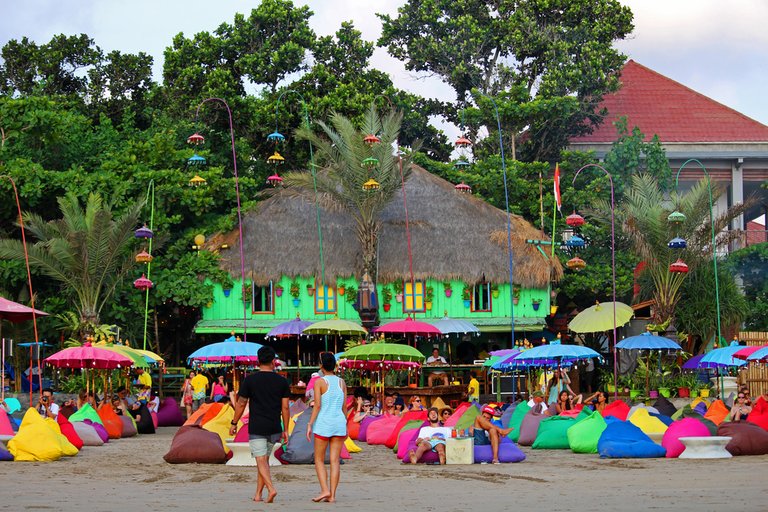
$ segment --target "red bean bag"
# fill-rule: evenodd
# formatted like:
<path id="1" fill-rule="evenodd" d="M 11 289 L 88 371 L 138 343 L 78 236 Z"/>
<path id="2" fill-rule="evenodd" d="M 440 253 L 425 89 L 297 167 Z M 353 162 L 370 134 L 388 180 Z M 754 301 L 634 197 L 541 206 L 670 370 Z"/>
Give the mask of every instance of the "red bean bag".
<path id="1" fill-rule="evenodd" d="M 626 421 L 630 408 L 626 403 L 620 400 L 616 400 L 608 405 L 602 412 L 602 417 L 612 416 L 622 421 Z"/>
<path id="2" fill-rule="evenodd" d="M 122 421 L 109 404 L 103 404 L 97 409 L 98 414 L 102 421 L 102 423 L 107 432 L 110 439 L 119 439 L 122 435 Z"/>
<path id="3" fill-rule="evenodd" d="M 400 421 L 395 426 L 385 443 L 386 448 L 393 449 L 397 443 L 398 437 L 402 429 L 409 421 L 416 420 L 421 420 L 423 421 L 427 419 L 427 411 L 409 411 L 402 415 Z"/>
<path id="4" fill-rule="evenodd" d="M 364 418 L 361 422 L 360 430 L 358 434 L 358 440 L 360 441 L 367 442 L 367 431 L 370 425 L 384 418 L 384 416 L 371 416 Z"/>
<path id="5" fill-rule="evenodd" d="M 178 402 L 172 397 L 166 397 L 161 403 L 157 415 L 158 422 L 156 426 L 180 426 L 184 424 L 184 420 Z"/>
<path id="6" fill-rule="evenodd" d="M 575 409 L 565 410 L 558 415 L 564 417 L 569 417 L 574 418 L 578 416 L 582 409 L 580 407 L 579 409 L 573 408 Z"/>
<path id="7" fill-rule="evenodd" d="M 384 416 L 383 418 L 370 424 L 367 433 L 367 443 L 370 445 L 384 445 L 395 427 L 399 422 L 401 418 L 398 416 Z"/>
<path id="8" fill-rule="evenodd" d="M 749 415 L 747 421 L 757 425 L 768 431 L 768 401 L 767 403 L 761 395 L 754 404 L 752 412 Z"/>
<path id="9" fill-rule="evenodd" d="M 185 463 L 199 463 L 222 464 L 226 462 L 227 455 L 219 435 L 194 425 L 181 427 L 174 436 L 170 450 L 163 458 L 167 462 L 172 464 Z"/>
<path id="10" fill-rule="evenodd" d="M 748 455 L 764 455 L 768 454 L 768 433 L 758 426 L 745 421 L 740 421 L 736 422 L 727 422 L 720 425 L 717 432 L 718 436 L 728 436 L 733 438 L 727 445 L 726 448 L 733 456 Z"/>
<path id="11" fill-rule="evenodd" d="M 348 437 L 353 440 L 358 440 L 358 435 L 360 431 L 361 426 L 361 422 L 357 422 L 353 421 L 353 419 L 356 413 L 354 411 L 351 418 L 347 421 L 347 427 Z"/>
<path id="12" fill-rule="evenodd" d="M 527 412 L 520 425 L 520 435 L 518 439 L 518 444 L 524 446 L 532 446 L 536 439 L 536 438 L 540 423 L 549 416 L 539 413 L 534 412 L 534 408 Z"/>
<path id="13" fill-rule="evenodd" d="M 685 446 L 679 440 L 680 437 L 704 437 L 712 435 L 709 430 L 701 421 L 694 418 L 684 418 L 672 423 L 663 434 L 661 445 L 666 449 L 666 458 L 677 458 L 685 450 Z"/>
<path id="14" fill-rule="evenodd" d="M 82 439 L 78 435 L 73 425 L 69 422 L 67 418 L 60 414 L 58 414 L 56 419 L 60 429 L 62 435 L 64 435 L 71 444 L 75 446 L 78 450 L 82 449 L 84 443 Z"/>
<path id="15" fill-rule="evenodd" d="M 723 401 L 718 399 L 714 401 L 704 415 L 704 418 L 708 419 L 717 425 L 720 425 L 726 418 L 729 415 L 730 411 Z"/>

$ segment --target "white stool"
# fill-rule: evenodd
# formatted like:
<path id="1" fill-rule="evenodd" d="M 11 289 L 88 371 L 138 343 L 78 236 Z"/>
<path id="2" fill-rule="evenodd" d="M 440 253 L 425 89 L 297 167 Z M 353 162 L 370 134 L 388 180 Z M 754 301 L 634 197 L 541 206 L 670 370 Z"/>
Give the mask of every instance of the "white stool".
<path id="1" fill-rule="evenodd" d="M 227 446 L 232 450 L 233 454 L 232 458 L 227 461 L 226 465 L 237 466 L 256 466 L 256 459 L 251 455 L 249 442 L 227 442 Z M 269 466 L 278 466 L 282 465 L 278 459 L 274 455 L 280 444 L 276 443 L 271 450 L 269 458 Z"/>
<path id="2" fill-rule="evenodd" d="M 472 437 L 454 438 L 450 437 L 446 439 L 446 464 L 457 465 L 474 464 L 474 441 Z"/>
<path id="3" fill-rule="evenodd" d="M 716 458 L 731 458 L 732 454 L 728 452 L 725 448 L 732 438 L 727 436 L 705 436 L 701 437 L 680 437 L 679 440 L 687 448 L 680 454 L 679 458 L 705 459 Z"/>

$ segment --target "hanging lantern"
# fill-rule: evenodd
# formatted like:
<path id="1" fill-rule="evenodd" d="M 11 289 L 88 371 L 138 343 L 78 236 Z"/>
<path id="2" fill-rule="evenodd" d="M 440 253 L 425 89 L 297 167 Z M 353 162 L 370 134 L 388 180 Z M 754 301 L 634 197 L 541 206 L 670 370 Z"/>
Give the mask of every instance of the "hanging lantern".
<path id="1" fill-rule="evenodd" d="M 187 143 L 193 145 L 197 146 L 201 145 L 205 142 L 205 138 L 200 134 L 197 132 L 194 133 L 187 138 Z"/>
<path id="2" fill-rule="evenodd" d="M 571 227 L 579 227 L 585 224 L 585 219 L 580 215 L 574 212 L 574 213 L 566 217 L 566 224 Z"/>
<path id="3" fill-rule="evenodd" d="M 278 131 L 274 131 L 276 132 L 271 133 L 267 136 L 267 140 L 268 142 L 272 142 L 275 144 L 281 143 L 285 141 L 285 137 L 280 133 Z"/>
<path id="4" fill-rule="evenodd" d="M 676 210 L 677 211 L 672 212 L 667 218 L 668 223 L 675 224 L 680 224 L 686 221 L 686 216 L 682 213 Z"/>
<path id="5" fill-rule="evenodd" d="M 373 145 L 381 142 L 380 138 L 378 137 L 374 134 L 370 134 L 366 136 L 365 135 L 364 139 L 364 143 L 370 146 L 374 146 Z"/>
<path id="6" fill-rule="evenodd" d="M 678 237 L 674 238 L 668 242 L 668 247 L 672 249 L 684 249 L 687 247 L 687 243 L 685 239 Z"/>
<path id="7" fill-rule="evenodd" d="M 368 157 L 363 160 L 361 164 L 362 167 L 370 169 L 376 166 L 379 162 L 379 160 L 373 157 Z"/>
<path id="8" fill-rule="evenodd" d="M 453 162 L 454 169 L 455 168 L 461 170 L 471 166 L 470 162 L 464 158 L 460 158 Z"/>
<path id="9" fill-rule="evenodd" d="M 189 180 L 189 185 L 195 187 L 206 184 L 206 180 L 200 176 L 199 175 L 195 175 L 194 177 Z"/>
<path id="10" fill-rule="evenodd" d="M 152 288 L 153 284 L 143 273 L 141 277 L 134 281 L 134 288 L 144 291 Z"/>
<path id="11" fill-rule="evenodd" d="M 461 193 L 471 193 L 472 190 L 471 187 L 463 182 L 460 183 L 454 186 L 455 190 Z"/>
<path id="12" fill-rule="evenodd" d="M 363 189 L 366 191 L 374 191 L 379 189 L 380 185 L 374 178 L 371 178 L 363 184 Z"/>
<path id="13" fill-rule="evenodd" d="M 205 158 L 200 156 L 195 153 L 194 155 L 187 160 L 187 164 L 191 166 L 195 166 L 204 165 L 206 164 L 206 160 Z"/>
<path id="14" fill-rule="evenodd" d="M 270 185 L 274 187 L 278 186 L 283 184 L 283 178 L 281 177 L 276 173 L 267 178 L 266 182 Z"/>
<path id="15" fill-rule="evenodd" d="M 585 246 L 585 241 L 580 236 L 576 235 L 575 235 L 571 237 L 565 242 L 566 247 L 573 248 L 581 248 Z"/>
<path id="16" fill-rule="evenodd" d="M 269 164 L 276 165 L 280 165 L 284 163 L 285 159 L 276 151 L 275 150 L 274 154 L 267 159 L 267 163 Z"/>
<path id="17" fill-rule="evenodd" d="M 455 145 L 458 148 L 466 148 L 472 145 L 472 143 L 469 139 L 462 135 L 456 140 Z"/>
<path id="18" fill-rule="evenodd" d="M 145 238 L 149 239 L 153 237 L 153 233 L 151 229 L 150 229 L 145 225 L 143 225 L 143 226 L 135 231 L 134 234 L 136 238 Z"/>
<path id="19" fill-rule="evenodd" d="M 675 262 L 669 265 L 669 271 L 673 273 L 688 273 L 689 269 L 688 265 L 679 259 Z"/>
<path id="20" fill-rule="evenodd" d="M 570 269 L 576 271 L 580 271 L 586 267 L 586 262 L 577 256 L 572 258 L 566 262 L 566 266 Z"/>
<path id="21" fill-rule="evenodd" d="M 150 254 L 143 250 L 142 251 L 138 253 L 135 257 L 135 261 L 138 263 L 147 263 L 151 262 L 153 258 Z"/>

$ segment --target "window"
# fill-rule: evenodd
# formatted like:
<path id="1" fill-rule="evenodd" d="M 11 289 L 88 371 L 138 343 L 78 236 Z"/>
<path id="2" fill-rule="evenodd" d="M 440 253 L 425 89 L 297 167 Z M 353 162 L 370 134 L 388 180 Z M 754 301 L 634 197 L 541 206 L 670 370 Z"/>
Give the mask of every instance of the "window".
<path id="1" fill-rule="evenodd" d="M 476 283 L 473 289 L 472 302 L 472 306 L 471 310 L 474 312 L 486 312 L 491 311 L 491 284 L 486 282 Z"/>
<path id="2" fill-rule="evenodd" d="M 253 292 L 252 309 L 252 313 L 274 313 L 273 286 L 273 282 L 269 281 L 267 285 L 263 286 L 253 285 L 252 288 Z"/>
<path id="3" fill-rule="evenodd" d="M 404 283 L 403 296 L 403 312 L 421 312 L 425 311 L 425 282 L 416 280 L 412 284 L 411 280 Z"/>
<path id="4" fill-rule="evenodd" d="M 316 286 L 315 299 L 315 313 L 335 313 L 337 309 L 337 298 L 335 288 L 327 286 Z"/>

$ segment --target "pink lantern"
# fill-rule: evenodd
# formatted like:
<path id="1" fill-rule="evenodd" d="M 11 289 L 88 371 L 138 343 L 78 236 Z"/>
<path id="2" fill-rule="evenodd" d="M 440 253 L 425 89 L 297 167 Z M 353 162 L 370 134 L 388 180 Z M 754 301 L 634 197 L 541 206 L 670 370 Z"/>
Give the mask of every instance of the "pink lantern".
<path id="1" fill-rule="evenodd" d="M 187 139 L 187 143 L 188 143 L 195 146 L 203 144 L 205 140 L 203 136 L 200 134 L 196 132 L 188 137 Z"/>
<path id="2" fill-rule="evenodd" d="M 142 276 L 134 281 L 134 288 L 144 291 L 149 289 L 153 287 L 152 281 L 146 278 L 146 277 L 143 273 Z"/>
<path id="3" fill-rule="evenodd" d="M 571 227 L 579 227 L 585 224 L 585 219 L 580 215 L 574 212 L 573 214 L 567 216 L 566 220 L 566 224 Z"/>

